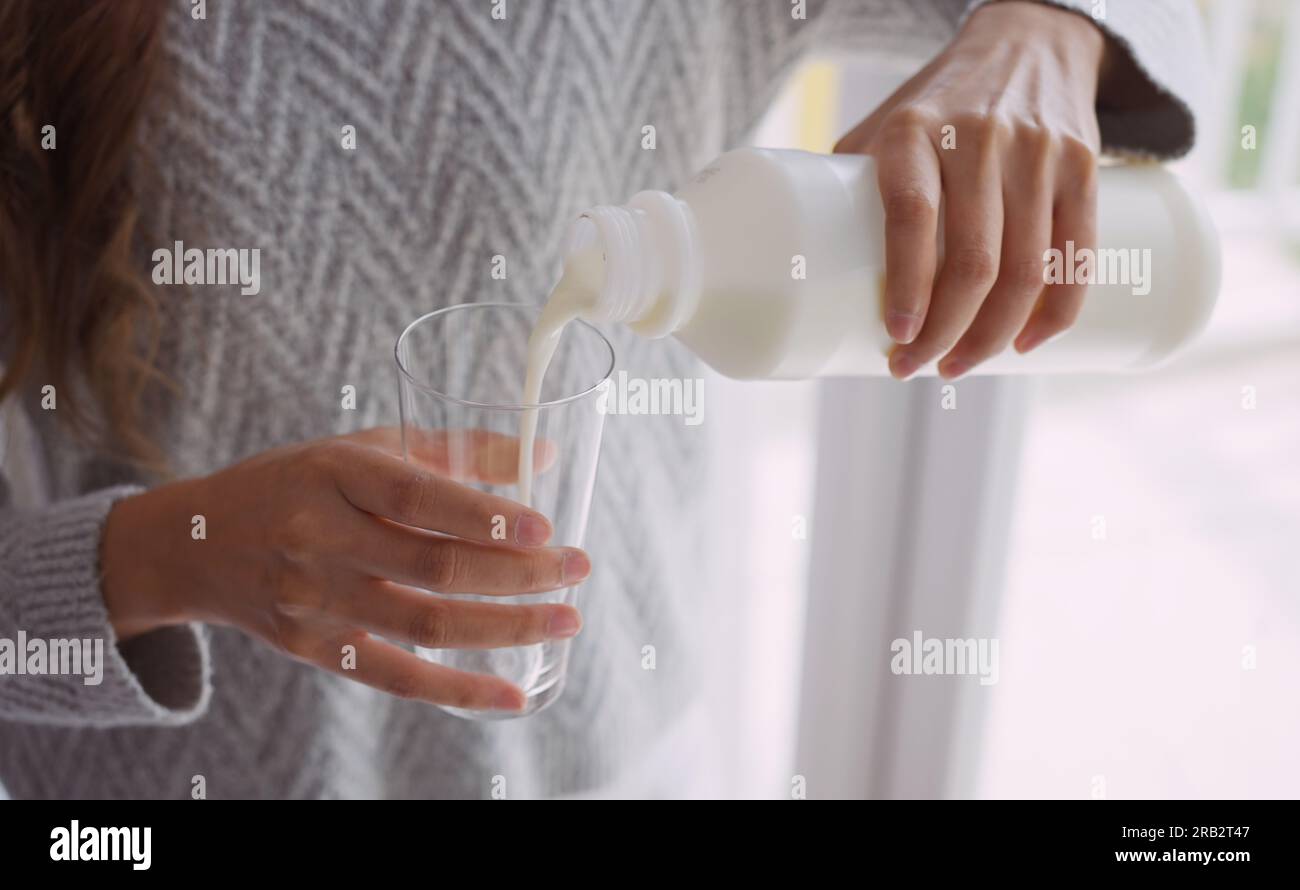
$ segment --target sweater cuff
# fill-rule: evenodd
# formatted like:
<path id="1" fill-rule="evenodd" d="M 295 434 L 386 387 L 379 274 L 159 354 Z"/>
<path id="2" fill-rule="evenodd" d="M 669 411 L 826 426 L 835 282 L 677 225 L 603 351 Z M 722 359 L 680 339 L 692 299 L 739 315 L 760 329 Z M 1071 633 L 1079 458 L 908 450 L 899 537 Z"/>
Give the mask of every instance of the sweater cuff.
<path id="1" fill-rule="evenodd" d="M 1188 153 L 1195 140 L 1195 103 L 1203 91 L 1206 56 L 1199 14 L 1193 0 L 1063 0 L 1035 0 L 1085 16 L 1106 34 L 1114 60 L 1114 76 L 1108 82 L 1108 93 L 1098 96 L 1097 113 L 1104 153 L 1137 158 L 1172 159 Z M 1003 0 L 970 0 L 963 20 L 985 4 Z"/>
<path id="2" fill-rule="evenodd" d="M 137 486 L 119 486 L 31 511 L 0 510 L 0 719 L 73 726 L 177 725 L 192 721 L 205 711 L 211 693 L 209 649 L 205 631 L 197 624 L 166 627 L 119 643 L 110 622 L 101 590 L 99 549 L 102 529 L 114 501 L 142 492 Z"/>

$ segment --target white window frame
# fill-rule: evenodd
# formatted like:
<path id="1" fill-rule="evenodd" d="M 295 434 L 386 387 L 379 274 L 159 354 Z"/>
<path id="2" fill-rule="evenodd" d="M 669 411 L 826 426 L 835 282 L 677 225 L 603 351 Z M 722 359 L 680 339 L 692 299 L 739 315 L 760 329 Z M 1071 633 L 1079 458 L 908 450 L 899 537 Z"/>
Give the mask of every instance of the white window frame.
<path id="1" fill-rule="evenodd" d="M 995 638 L 1015 483 L 1031 380 L 1020 378 L 973 378 L 952 384 L 956 407 L 945 409 L 943 381 L 834 380 L 823 383 L 819 424 L 818 476 L 810 572 L 796 774 L 804 776 L 811 798 L 919 798 L 968 796 L 973 793 L 984 704 L 991 689 L 973 677 L 896 676 L 890 672 L 891 642 L 921 630 L 927 638 Z"/>

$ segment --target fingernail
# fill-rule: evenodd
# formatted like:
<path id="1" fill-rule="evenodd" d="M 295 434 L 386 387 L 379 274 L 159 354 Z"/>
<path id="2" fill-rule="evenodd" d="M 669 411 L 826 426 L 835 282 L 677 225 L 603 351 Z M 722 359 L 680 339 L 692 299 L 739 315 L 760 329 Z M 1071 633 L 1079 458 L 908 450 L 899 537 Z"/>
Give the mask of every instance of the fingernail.
<path id="1" fill-rule="evenodd" d="M 562 584 L 571 585 L 584 579 L 589 575 L 591 568 L 590 561 L 584 552 L 580 550 L 570 550 L 565 553 L 562 565 Z"/>
<path id="2" fill-rule="evenodd" d="M 915 314 L 895 311 L 890 311 L 887 316 L 886 323 L 887 331 L 895 342 L 902 344 L 911 343 L 919 332 L 921 325 L 921 317 Z"/>
<path id="3" fill-rule="evenodd" d="M 516 689 L 508 689 L 500 692 L 493 698 L 491 706 L 494 710 L 519 711 L 524 707 L 526 700 L 521 691 Z"/>
<path id="4" fill-rule="evenodd" d="M 537 514 L 525 513 L 518 518 L 515 535 L 517 543 L 526 546 L 537 546 L 545 543 L 551 537 L 551 525 L 545 518 Z"/>
<path id="5" fill-rule="evenodd" d="M 573 637 L 580 631 L 582 623 L 581 619 L 577 612 L 572 610 L 563 610 L 553 614 L 548 622 L 546 634 L 549 639 L 561 639 Z"/>
<path id="6" fill-rule="evenodd" d="M 955 380 L 959 378 L 971 369 L 968 364 L 959 360 L 954 360 L 945 364 L 941 364 L 938 369 L 941 376 L 948 380 Z"/>
<path id="7" fill-rule="evenodd" d="M 912 357 L 903 353 L 896 352 L 890 359 L 889 365 L 891 373 L 897 378 L 901 380 L 905 379 L 917 371 L 918 365 Z"/>
<path id="8" fill-rule="evenodd" d="M 1014 342 L 1014 347 L 1018 353 L 1025 353 L 1037 346 L 1041 339 L 1038 335 L 1020 335 Z"/>
<path id="9" fill-rule="evenodd" d="M 1039 334 L 1023 335 L 1015 341 L 1015 347 L 1018 352 L 1023 353 L 1057 341 L 1069 333 L 1069 329 L 1058 331 L 1046 336 Z"/>

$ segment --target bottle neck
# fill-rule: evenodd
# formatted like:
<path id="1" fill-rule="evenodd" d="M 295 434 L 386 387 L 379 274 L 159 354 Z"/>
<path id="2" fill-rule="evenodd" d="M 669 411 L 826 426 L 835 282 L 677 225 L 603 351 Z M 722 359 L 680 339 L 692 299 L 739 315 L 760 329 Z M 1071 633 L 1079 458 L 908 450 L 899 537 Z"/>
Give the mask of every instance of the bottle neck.
<path id="1" fill-rule="evenodd" d="M 603 259 L 590 319 L 600 322 L 625 323 L 642 336 L 661 337 L 675 332 L 691 318 L 698 300 L 698 262 L 693 223 L 688 206 L 664 191 L 643 191 L 621 206 L 601 205 L 584 212 L 570 230 L 565 255 L 570 258 L 599 252 Z"/>

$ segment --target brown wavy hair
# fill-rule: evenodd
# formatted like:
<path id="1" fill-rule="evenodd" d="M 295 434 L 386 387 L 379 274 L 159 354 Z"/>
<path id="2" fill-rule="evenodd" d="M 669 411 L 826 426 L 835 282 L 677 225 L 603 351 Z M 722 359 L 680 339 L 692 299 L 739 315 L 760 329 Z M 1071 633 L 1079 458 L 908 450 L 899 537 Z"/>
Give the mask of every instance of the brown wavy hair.
<path id="1" fill-rule="evenodd" d="M 142 426 L 142 401 L 151 383 L 170 385 L 153 366 L 158 339 L 158 307 L 131 255 L 138 214 L 129 179 L 136 127 L 158 67 L 164 6 L 155 0 L 0 0 L 0 269 L 0 354 L 7 358 L 0 380 L 0 399 L 31 384 L 56 386 L 58 415 L 73 433 L 116 456 L 143 466 L 161 467 L 162 459 Z M 42 148 L 46 125 L 54 126 L 55 148 Z"/>

